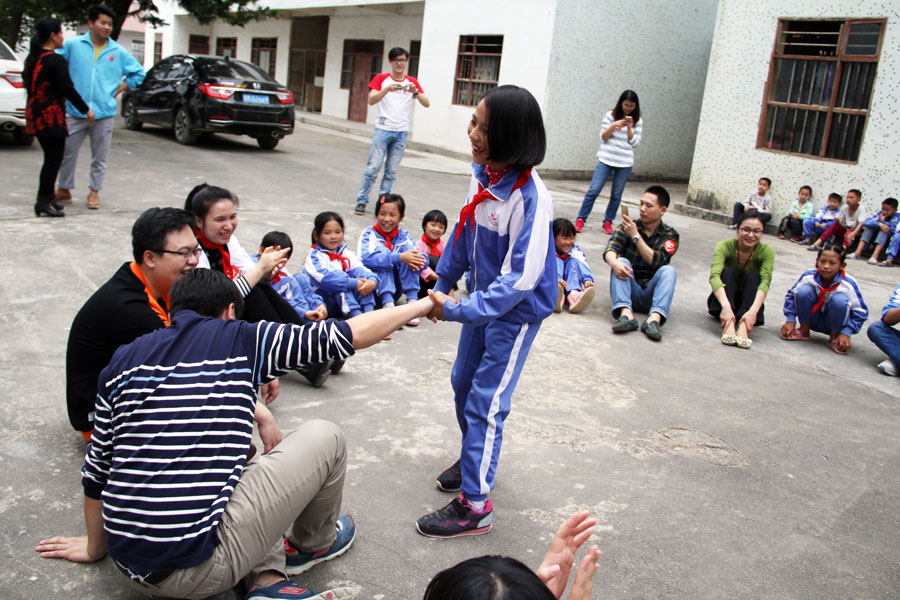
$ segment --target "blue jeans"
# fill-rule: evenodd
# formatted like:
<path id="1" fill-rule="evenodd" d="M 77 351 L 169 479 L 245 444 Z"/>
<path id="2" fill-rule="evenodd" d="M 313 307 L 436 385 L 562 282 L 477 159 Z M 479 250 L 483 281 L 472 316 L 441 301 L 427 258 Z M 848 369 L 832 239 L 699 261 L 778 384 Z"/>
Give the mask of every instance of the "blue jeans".
<path id="1" fill-rule="evenodd" d="M 384 173 L 381 180 L 379 196 L 390 192 L 396 177 L 396 173 L 403 156 L 407 141 L 408 131 L 391 131 L 375 128 L 373 136 L 367 163 L 357 197 L 357 203 L 367 205 L 370 191 L 379 171 L 384 163 Z"/>
<path id="2" fill-rule="evenodd" d="M 610 274 L 610 292 L 612 300 L 612 313 L 615 318 L 620 308 L 628 308 L 635 312 L 645 313 L 649 314 L 655 312 L 661 315 L 661 323 L 665 323 L 672 302 L 677 276 L 674 268 L 670 265 L 664 265 L 658 269 L 651 279 L 642 287 L 633 277 L 626 280 L 619 279 L 611 269 Z M 619 256 L 619 260 L 631 266 L 630 260 Z"/>
<path id="3" fill-rule="evenodd" d="M 610 200 L 605 213 L 604 221 L 612 222 L 615 218 L 621 202 L 621 197 L 632 167 L 613 167 L 598 161 L 588 190 L 584 198 L 578 217 L 586 221 L 592 210 L 595 200 L 602 190 L 606 182 L 612 173 L 613 179 Z"/>
<path id="4" fill-rule="evenodd" d="M 883 352 L 889 357 L 897 368 L 900 369 L 900 331 L 890 326 L 879 320 L 871 323 L 867 330 L 867 334 L 870 340 Z"/>

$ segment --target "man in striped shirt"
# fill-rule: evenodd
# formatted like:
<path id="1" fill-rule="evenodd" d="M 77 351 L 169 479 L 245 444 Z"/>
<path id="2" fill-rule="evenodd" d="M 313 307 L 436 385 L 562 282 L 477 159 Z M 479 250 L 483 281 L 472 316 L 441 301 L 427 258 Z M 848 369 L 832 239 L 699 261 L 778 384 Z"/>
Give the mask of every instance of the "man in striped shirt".
<path id="1" fill-rule="evenodd" d="M 347 550 L 355 537 L 355 527 L 349 515 L 339 516 L 346 463 L 346 444 L 338 426 L 322 421 L 309 421 L 282 439 L 271 413 L 256 398 L 256 388 L 285 372 L 304 365 L 349 357 L 357 349 L 371 346 L 413 318 L 426 316 L 434 305 L 430 299 L 365 314 L 344 322 L 328 320 L 301 326 L 264 322 L 251 324 L 239 320 L 243 302 L 233 283 L 218 271 L 197 269 L 182 277 L 171 290 L 172 324 L 120 348 L 100 376 L 93 437 L 82 470 L 87 537 L 43 539 L 37 548 L 43 557 L 93 563 L 109 552 L 134 589 L 156 597 L 205 598 L 231 588 L 243 578 L 250 591 L 247 598 L 342 598 L 350 591 L 341 587 L 316 594 L 286 579 Z M 263 455 L 246 461 L 255 417 L 266 450 Z"/>

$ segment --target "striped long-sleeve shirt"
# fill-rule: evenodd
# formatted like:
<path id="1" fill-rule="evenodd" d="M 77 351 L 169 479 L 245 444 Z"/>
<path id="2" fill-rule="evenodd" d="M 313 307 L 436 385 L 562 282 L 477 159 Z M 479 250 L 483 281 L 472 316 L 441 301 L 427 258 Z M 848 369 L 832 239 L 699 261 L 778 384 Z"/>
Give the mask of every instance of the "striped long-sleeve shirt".
<path id="1" fill-rule="evenodd" d="M 252 324 L 241 321 L 206 318 L 185 310 L 175 316 L 171 326 L 141 337 L 118 350 L 100 376 L 93 437 L 86 454 L 82 475 L 85 496 L 101 500 L 109 554 L 131 571 L 146 572 L 190 567 L 211 557 L 218 542 L 215 531 L 230 496 L 241 476 L 251 439 L 257 387 L 298 366 L 353 354 L 351 328 L 345 323 L 331 320 L 300 326 L 263 322 Z"/>
<path id="2" fill-rule="evenodd" d="M 627 127 L 614 130 L 609 139 L 603 142 L 597 153 L 597 160 L 612 167 L 631 167 L 634 163 L 634 150 L 641 143 L 644 120 L 640 119 L 632 126 L 633 136 L 629 141 Z M 601 131 L 608 129 L 614 122 L 613 112 L 609 111 L 602 119 Z"/>

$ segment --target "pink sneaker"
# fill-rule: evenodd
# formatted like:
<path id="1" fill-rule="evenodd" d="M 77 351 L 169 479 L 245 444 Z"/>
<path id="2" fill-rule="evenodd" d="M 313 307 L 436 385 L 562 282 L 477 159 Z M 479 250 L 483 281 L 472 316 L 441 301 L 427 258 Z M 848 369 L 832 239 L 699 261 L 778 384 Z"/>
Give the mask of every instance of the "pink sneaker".
<path id="1" fill-rule="evenodd" d="M 593 286 L 587 288 L 582 291 L 573 291 L 568 294 L 569 308 L 569 313 L 578 313 L 584 310 L 593 300 L 595 293 L 595 289 Z"/>
<path id="2" fill-rule="evenodd" d="M 607 234 L 607 235 L 611 235 L 613 233 L 613 229 L 612 224 L 610 221 L 604 221 L 602 225 L 603 232 Z"/>
<path id="3" fill-rule="evenodd" d="M 575 231 L 579 233 L 582 232 L 585 222 L 582 218 L 577 218 L 575 224 Z"/>

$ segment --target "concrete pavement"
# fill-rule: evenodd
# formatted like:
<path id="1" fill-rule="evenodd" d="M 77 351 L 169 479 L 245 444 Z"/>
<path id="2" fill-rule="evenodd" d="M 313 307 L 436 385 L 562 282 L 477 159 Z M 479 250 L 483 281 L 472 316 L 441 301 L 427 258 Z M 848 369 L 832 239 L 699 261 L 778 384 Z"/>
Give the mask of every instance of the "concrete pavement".
<path id="1" fill-rule="evenodd" d="M 536 568 L 558 523 L 576 509 L 588 508 L 601 520 L 593 539 L 603 551 L 594 598 L 895 598 L 900 587 L 898 527 L 900 523 L 900 444 L 896 434 L 900 408 L 900 380 L 883 376 L 874 367 L 883 357 L 861 332 L 849 356 L 836 356 L 819 336 L 804 344 L 778 340 L 783 294 L 814 258 L 804 248 L 766 236 L 778 254 L 764 327 L 758 329 L 750 352 L 720 345 L 717 323 L 706 314 L 708 269 L 715 243 L 734 234 L 721 225 L 671 213 L 665 219 L 681 233 L 681 246 L 673 261 L 679 277 L 672 312 L 659 345 L 636 333 L 618 337 L 610 332 L 608 273 L 600 256 L 607 240 L 596 218 L 578 239 L 593 266 L 599 292 L 593 306 L 580 315 L 553 315 L 542 326 L 514 397 L 494 494 L 496 528 L 489 535 L 448 541 L 425 539 L 414 531 L 413 520 L 450 500 L 434 487 L 434 477 L 455 459 L 459 444 L 449 381 L 459 327 L 426 323 L 358 355 L 321 389 L 312 389 L 297 375 L 287 375 L 272 410 L 285 431 L 314 416 L 336 421 L 344 428 L 352 451 L 344 501 L 359 523 L 359 538 L 347 555 L 305 573 L 300 582 L 315 589 L 340 583 L 358 587 L 360 599 L 419 599 L 431 575 L 465 558 L 489 553 L 511 555 Z M 301 125 L 274 151 L 261 151 L 250 138 L 215 137 L 190 148 L 176 144 L 170 132 L 150 127 L 138 133 L 116 128 L 101 211 L 86 210 L 88 148 L 81 152 L 75 202 L 65 219 L 34 218 L 31 210 L 41 158 L 40 147 L 20 148 L 0 139 L 4 212 L 0 222 L 0 317 L 3 327 L 0 415 L 0 523 L 7 567 L 0 572 L 0 597 L 134 598 L 109 559 L 90 567 L 40 559 L 32 549 L 43 536 L 82 533 L 80 469 L 84 445 L 68 426 L 65 414 L 63 365 L 68 327 L 84 300 L 130 257 L 130 226 L 144 208 L 180 204 L 191 187 L 204 180 L 234 190 L 241 198 L 239 238 L 248 250 L 270 229 L 283 229 L 293 236 L 298 252 L 289 267 L 299 267 L 315 213 L 334 209 L 344 214 L 351 244 L 372 218 L 351 215 L 368 148 L 365 137 Z M 467 192 L 467 165 L 449 157 L 409 151 L 394 189 L 409 201 L 406 228 L 417 235 L 422 214 L 438 207 L 453 221 Z M 900 271 L 853 263 L 847 269 L 859 282 L 874 320 L 900 278 Z M 588 181 L 549 181 L 557 215 L 574 218 Z M 635 202 L 646 183 L 629 184 L 625 202 Z M 680 202 L 686 187 L 666 184 Z"/>

